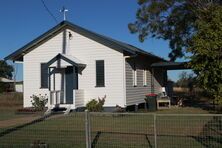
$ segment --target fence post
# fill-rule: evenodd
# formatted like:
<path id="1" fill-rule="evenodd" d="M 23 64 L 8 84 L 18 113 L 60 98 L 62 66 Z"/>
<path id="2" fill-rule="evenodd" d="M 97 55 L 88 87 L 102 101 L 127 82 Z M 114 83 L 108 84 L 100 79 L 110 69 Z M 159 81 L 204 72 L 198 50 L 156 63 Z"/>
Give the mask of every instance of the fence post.
<path id="1" fill-rule="evenodd" d="M 86 148 L 91 148 L 91 131 L 90 128 L 91 130 L 90 126 L 90 122 L 89 113 L 87 109 L 85 112 L 85 127 L 86 141 Z"/>
<path id="2" fill-rule="evenodd" d="M 157 148 L 157 136 L 156 123 L 156 114 L 154 112 L 153 116 L 154 114 L 154 147 Z"/>

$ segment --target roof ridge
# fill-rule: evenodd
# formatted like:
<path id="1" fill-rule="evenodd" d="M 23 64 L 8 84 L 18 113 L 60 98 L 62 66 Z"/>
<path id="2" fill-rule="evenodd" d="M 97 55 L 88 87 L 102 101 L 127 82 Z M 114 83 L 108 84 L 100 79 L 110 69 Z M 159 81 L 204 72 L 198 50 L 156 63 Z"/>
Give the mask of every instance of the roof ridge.
<path id="1" fill-rule="evenodd" d="M 124 41 L 119 41 L 110 37 L 100 34 L 97 33 L 72 23 L 68 21 L 63 21 L 58 24 L 30 42 L 25 45 L 6 57 L 5 56 L 5 60 L 18 60 L 18 59 L 23 57 L 23 55 L 30 51 L 28 50 L 34 49 L 35 46 L 42 43 L 42 41 L 49 39 L 52 35 L 54 35 L 64 27 L 71 27 L 68 29 L 70 29 L 84 36 L 85 36 L 113 49 L 121 49 L 127 52 L 132 54 L 136 54 L 138 53 L 143 54 L 157 58 L 161 60 L 166 61 L 166 60 L 160 57 L 148 52 L 144 50 L 127 43 L 123 42 Z"/>

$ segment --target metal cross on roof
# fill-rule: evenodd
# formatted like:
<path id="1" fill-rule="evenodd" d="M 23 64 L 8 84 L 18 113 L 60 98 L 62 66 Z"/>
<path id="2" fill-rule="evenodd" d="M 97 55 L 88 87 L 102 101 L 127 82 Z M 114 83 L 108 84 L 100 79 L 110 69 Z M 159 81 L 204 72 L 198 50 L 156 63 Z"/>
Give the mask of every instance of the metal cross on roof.
<path id="1" fill-rule="evenodd" d="M 66 18 L 66 12 L 68 12 L 68 8 L 67 10 L 64 6 L 60 11 L 62 14 L 63 12 L 63 19 L 65 22 Z"/>

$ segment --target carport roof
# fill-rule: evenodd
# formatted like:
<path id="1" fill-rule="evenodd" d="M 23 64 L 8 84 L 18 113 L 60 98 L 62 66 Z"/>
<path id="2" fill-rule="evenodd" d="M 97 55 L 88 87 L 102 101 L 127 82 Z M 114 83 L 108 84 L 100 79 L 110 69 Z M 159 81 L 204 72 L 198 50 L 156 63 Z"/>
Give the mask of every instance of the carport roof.
<path id="1" fill-rule="evenodd" d="M 174 62 L 170 61 L 168 62 L 160 62 L 151 64 L 151 67 L 154 68 L 160 68 L 168 70 L 177 70 L 188 69 L 192 69 L 188 66 L 188 62 Z"/>

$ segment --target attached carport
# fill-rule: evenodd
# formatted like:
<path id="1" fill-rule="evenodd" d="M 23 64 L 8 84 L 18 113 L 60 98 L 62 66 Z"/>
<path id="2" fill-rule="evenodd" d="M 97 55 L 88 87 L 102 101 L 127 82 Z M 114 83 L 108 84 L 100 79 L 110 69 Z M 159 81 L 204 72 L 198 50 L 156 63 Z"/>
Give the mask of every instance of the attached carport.
<path id="1" fill-rule="evenodd" d="M 155 70 L 159 69 L 168 71 L 169 70 L 185 70 L 192 69 L 188 66 L 188 62 L 175 62 L 170 61 L 166 62 L 160 62 L 151 64 L 152 72 L 151 87 L 151 92 L 154 93 L 154 91 L 155 85 L 153 76 L 155 72 Z"/>

